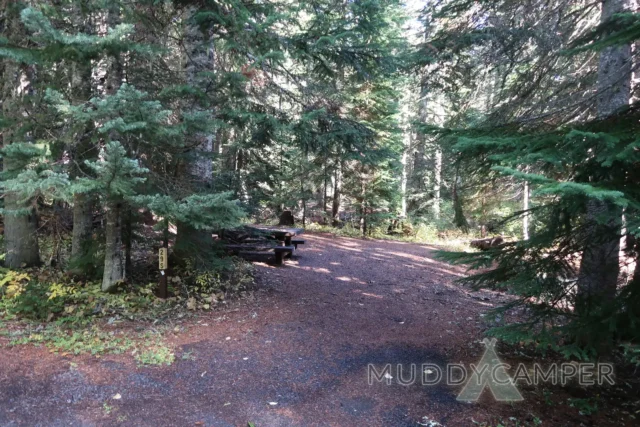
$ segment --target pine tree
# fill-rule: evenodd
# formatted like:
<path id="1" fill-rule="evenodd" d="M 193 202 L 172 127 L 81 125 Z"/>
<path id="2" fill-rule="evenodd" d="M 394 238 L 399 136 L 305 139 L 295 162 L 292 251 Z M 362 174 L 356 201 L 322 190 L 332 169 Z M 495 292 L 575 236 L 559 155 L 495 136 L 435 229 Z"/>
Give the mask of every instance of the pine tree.
<path id="1" fill-rule="evenodd" d="M 213 40 L 210 34 L 205 34 L 203 30 L 204 25 L 198 20 L 198 9 L 193 6 L 186 11 L 184 19 L 184 34 L 186 81 L 187 85 L 199 95 L 201 99 L 207 99 L 207 92 L 213 87 L 215 55 L 215 49 Z M 188 181 L 186 189 L 190 192 L 202 192 L 212 188 L 212 182 L 213 176 L 211 155 L 213 151 L 215 129 L 211 128 L 214 112 L 201 105 L 202 101 L 196 98 L 190 104 L 184 115 L 187 120 L 204 120 L 205 128 L 196 130 L 192 135 L 189 145 L 184 173 Z M 178 223 L 178 235 L 176 243 L 178 255 L 185 258 L 203 255 L 203 249 L 210 246 L 211 231 L 196 229 L 188 223 Z"/>
<path id="2" fill-rule="evenodd" d="M 106 208 L 106 231 L 105 258 L 102 290 L 106 292 L 113 290 L 117 285 L 125 279 L 125 267 L 122 246 L 122 207 L 126 199 L 130 198 L 135 195 L 135 187 L 146 179 L 140 176 L 149 171 L 141 167 L 136 160 L 128 158 L 125 148 L 117 141 L 111 141 L 106 144 L 97 161 L 93 162 L 86 161 L 86 165 L 94 172 L 95 178 L 82 178 L 74 185 L 82 188 L 83 192 L 94 192 L 104 199 L 104 204 Z"/>
<path id="3" fill-rule="evenodd" d="M 586 234 L 597 237 L 595 241 L 587 245 L 583 251 L 577 285 L 577 309 L 589 312 L 600 306 L 610 305 L 615 297 L 619 273 L 620 230 L 621 226 L 620 221 L 622 213 L 619 207 L 604 200 L 592 199 L 587 201 L 586 214 Z M 605 119 L 628 106 L 631 90 L 632 67 L 630 43 L 607 47 L 601 52 L 598 69 L 598 77 L 597 114 L 600 119 Z M 617 0 L 602 2 L 601 23 L 606 26 L 613 15 L 623 13 L 630 9 L 629 1 Z M 600 178 L 596 175 L 591 178 L 592 182 Z M 604 173 L 614 173 L 612 170 Z"/>
<path id="4" fill-rule="evenodd" d="M 33 195 L 24 193 L 19 186 L 10 185 L 18 180 L 21 172 L 33 166 L 33 162 L 41 152 L 31 145 L 35 136 L 28 119 L 29 111 L 34 108 L 36 68 L 28 55 L 22 54 L 24 32 L 20 24 L 20 4 L 3 1 L 2 7 L 4 18 L 0 25 L 0 33 L 5 44 L 18 47 L 10 49 L 0 46 L 0 52 L 10 57 L 12 61 L 3 61 L 2 76 L 2 146 L 3 167 L 2 184 L 4 195 L 5 247 L 6 251 L 5 264 L 11 268 L 38 265 L 40 260 L 37 232 L 38 224 L 38 216 L 34 203 Z"/>
<path id="5" fill-rule="evenodd" d="M 487 269 L 464 280 L 474 286 L 506 290 L 518 296 L 499 311 L 517 306 L 527 306 L 529 315 L 526 321 L 497 328 L 492 332 L 512 342 L 534 342 L 543 349 L 558 349 L 568 356 L 589 357 L 610 349 L 617 338 L 638 339 L 632 325 L 638 324 L 634 309 L 634 285 L 619 286 L 618 252 L 622 212 L 634 211 L 638 201 L 633 182 L 638 161 L 634 136 L 636 107 L 627 107 L 629 90 L 628 31 L 621 23 L 633 18 L 611 12 L 622 12 L 624 2 L 605 3 L 601 24 L 597 24 L 600 14 L 593 4 L 580 2 L 570 14 L 558 2 L 541 7 L 534 1 L 522 3 L 489 2 L 474 12 L 478 20 L 462 20 L 469 4 L 452 1 L 431 14 L 441 28 L 424 46 L 422 61 L 435 64 L 433 83 L 447 85 L 456 82 L 459 93 L 477 93 L 472 103 L 489 105 L 487 112 L 471 120 L 453 122 L 446 128 L 424 126 L 423 130 L 438 134 L 445 150 L 453 150 L 470 177 L 483 173 L 498 185 L 521 189 L 523 180 L 532 188 L 535 202 L 527 211 L 517 210 L 503 221 L 508 224 L 526 216 L 533 223 L 528 240 L 505 243 L 486 252 L 442 255 L 447 259 Z M 499 84 L 483 85 L 484 67 L 478 57 L 492 62 Z M 548 28 L 537 32 L 531 22 L 540 22 L 538 14 L 553 14 L 557 19 L 547 22 Z M 627 234 L 637 235 L 637 222 L 625 214 Z M 638 260 L 638 251 L 628 246 L 627 256 Z M 459 71 L 460 78 L 452 81 L 442 77 Z M 620 67 L 607 67 L 617 60 Z M 514 69 L 514 63 L 529 65 Z M 471 50 L 475 56 L 464 56 Z"/>

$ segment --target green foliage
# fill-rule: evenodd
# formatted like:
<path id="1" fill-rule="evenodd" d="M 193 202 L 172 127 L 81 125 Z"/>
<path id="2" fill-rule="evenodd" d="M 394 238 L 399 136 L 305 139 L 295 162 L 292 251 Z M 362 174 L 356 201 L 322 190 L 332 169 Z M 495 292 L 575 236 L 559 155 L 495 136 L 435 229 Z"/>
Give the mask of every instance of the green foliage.
<path id="1" fill-rule="evenodd" d="M 176 275 L 170 279 L 176 295 L 186 301 L 186 305 L 189 310 L 201 309 L 208 310 L 220 303 L 225 303 L 228 296 L 242 294 L 249 290 L 254 282 L 252 265 L 240 259 L 237 259 L 220 265 L 215 269 L 204 270 L 195 266 L 193 262 L 189 262 L 184 266 L 176 270 Z"/>
<path id="2" fill-rule="evenodd" d="M 580 415 L 585 415 L 587 416 L 592 415 L 598 412 L 598 403 L 597 398 L 575 398 L 569 399 L 568 403 L 570 407 L 578 408 Z"/>
<path id="3" fill-rule="evenodd" d="M 90 35 L 81 33 L 69 34 L 54 27 L 51 21 L 41 11 L 28 7 L 21 11 L 21 19 L 26 28 L 33 34 L 31 38 L 33 42 L 39 45 L 47 46 L 38 53 L 43 56 L 47 55 L 49 60 L 56 59 L 60 57 L 70 57 L 76 59 L 78 55 L 82 58 L 89 58 L 104 50 L 123 49 L 122 41 L 127 40 L 133 32 L 133 24 L 121 24 L 112 29 L 104 36 Z M 133 49 L 136 45 L 126 46 L 126 49 Z"/>
<path id="4" fill-rule="evenodd" d="M 135 196 L 132 201 L 139 206 L 144 206 L 166 219 L 174 223 L 179 222 L 185 223 L 196 229 L 208 230 L 215 229 L 233 228 L 239 225 L 241 220 L 244 216 L 244 212 L 237 201 L 231 200 L 232 192 L 211 194 L 195 194 L 188 196 L 181 200 L 176 200 L 170 196 L 156 195 Z"/>
<path id="5" fill-rule="evenodd" d="M 59 324 L 88 323 L 91 319 L 107 316 L 116 316 L 146 319 L 153 318 L 155 314 L 170 308 L 170 303 L 155 298 L 152 294 L 153 285 L 138 288 L 131 292 L 108 294 L 103 293 L 97 283 L 78 283 L 70 282 L 62 275 L 50 275 L 45 272 L 19 272 L 1 268 L 0 273 L 0 306 L 7 316 L 25 319 L 55 321 Z"/>
<path id="6" fill-rule="evenodd" d="M 53 352 L 68 355 L 77 355 L 88 354 L 96 356 L 107 354 L 117 354 L 130 353 L 140 365 L 171 365 L 175 360 L 174 352 L 165 344 L 161 334 L 157 332 L 151 332 L 133 333 L 125 331 L 108 331 L 98 326 L 93 326 L 81 329 L 64 329 L 57 326 L 50 325 L 42 329 L 28 329 L 15 331 L 11 333 L 12 338 L 10 342 L 11 346 L 26 345 L 44 345 Z"/>
<path id="7" fill-rule="evenodd" d="M 98 280 L 102 277 L 104 266 L 104 241 L 101 235 L 96 239 L 92 239 L 82 243 L 82 250 L 77 256 L 70 258 L 66 267 L 69 272 L 74 273 L 80 273 L 89 280 Z"/>
<path id="8" fill-rule="evenodd" d="M 129 197 L 133 195 L 135 186 L 145 181 L 145 178 L 139 176 L 149 171 L 139 166 L 138 161 L 128 158 L 126 151 L 122 145 L 117 141 L 111 141 L 105 147 L 100 156 L 100 160 L 94 162 L 86 161 L 86 165 L 95 173 L 95 178 L 91 179 L 81 179 L 75 187 L 75 191 L 82 192 L 96 191 L 110 198 Z"/>
<path id="9" fill-rule="evenodd" d="M 20 345 L 33 344 L 38 345 L 43 344 L 50 348 L 54 352 L 77 355 L 84 354 L 98 355 L 105 354 L 120 354 L 134 348 L 134 342 L 130 339 L 126 337 L 118 337 L 94 327 L 81 331 L 68 331 L 54 327 L 50 327 L 38 332 L 32 332 L 26 335 L 14 338 L 10 343 L 12 345 Z"/>
<path id="10" fill-rule="evenodd" d="M 19 295 L 23 292 L 25 286 L 31 279 L 30 275 L 25 272 L 17 271 L 4 268 L 0 268 L 0 294 L 4 298 L 12 298 Z"/>
<path id="11" fill-rule="evenodd" d="M 26 203 L 38 197 L 55 198 L 63 198 L 66 191 L 70 184 L 66 173 L 50 169 L 50 159 L 45 148 L 41 144 L 21 143 L 14 142 L 2 148 L 0 154 L 5 166 L 0 175 L 0 191 L 13 194 L 18 196 L 18 203 Z M 21 212 L 12 212 L 17 215 Z"/>
<path id="12" fill-rule="evenodd" d="M 443 100 L 447 105 L 446 121 L 421 123 L 416 128 L 436 141 L 445 156 L 456 161 L 447 169 L 454 182 L 454 221 L 460 228 L 492 225 L 491 233 L 511 231 L 513 238 L 495 248 L 480 252 L 441 253 L 443 259 L 479 270 L 461 281 L 475 288 L 486 288 L 509 292 L 514 298 L 494 313 L 504 316 L 518 312 L 513 322 L 495 326 L 490 333 L 512 343 L 527 343 L 542 351 L 555 350 L 568 358 L 589 359 L 613 347 L 620 339 L 636 343 L 638 319 L 636 308 L 639 270 L 624 273 L 612 299 L 598 298 L 583 309 L 584 275 L 581 271 L 581 257 L 590 249 L 620 240 L 623 230 L 621 218 L 624 211 L 626 237 L 632 240 L 638 229 L 636 218 L 640 199 L 638 191 L 637 106 L 622 101 L 616 110 L 604 111 L 601 104 L 589 102 L 582 91 L 606 92 L 606 70 L 597 58 L 609 48 L 631 42 L 636 32 L 637 14 L 617 13 L 598 24 L 600 10 L 588 4 L 576 4 L 571 12 L 559 12 L 557 20 L 542 27 L 538 15 L 559 6 L 558 1 L 543 5 L 534 2 L 494 2 L 476 3 L 455 0 L 429 6 L 423 11 L 430 23 L 425 42 L 418 46 L 420 66 L 430 66 L 421 83 L 428 88 L 426 100 Z M 527 208 L 512 204 L 509 199 L 522 200 L 525 180 L 531 190 L 531 202 Z M 624 248 L 627 260 L 637 260 L 639 253 L 635 242 Z M 521 225 L 527 217 L 530 238 L 523 241 Z M 474 19 L 464 18 L 472 7 Z M 621 69 L 616 81 L 625 78 Z M 581 14 L 585 19 L 574 19 L 574 14 Z"/>
<path id="13" fill-rule="evenodd" d="M 171 365 L 175 360 L 175 354 L 170 348 L 160 342 L 153 343 L 144 349 L 139 351 L 136 351 L 135 356 L 136 361 L 141 365 Z"/>

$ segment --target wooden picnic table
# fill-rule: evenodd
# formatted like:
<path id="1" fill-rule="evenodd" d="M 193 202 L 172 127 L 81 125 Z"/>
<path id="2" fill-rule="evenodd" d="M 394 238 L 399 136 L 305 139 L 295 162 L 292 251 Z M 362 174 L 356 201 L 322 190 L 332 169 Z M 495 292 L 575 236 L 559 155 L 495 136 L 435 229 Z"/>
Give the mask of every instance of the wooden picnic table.
<path id="1" fill-rule="evenodd" d="M 304 233 L 304 228 L 295 228 L 283 226 L 277 226 L 255 225 L 247 225 L 247 227 L 257 230 L 261 232 L 271 234 L 278 240 L 283 241 L 285 246 L 291 246 L 291 238 Z"/>

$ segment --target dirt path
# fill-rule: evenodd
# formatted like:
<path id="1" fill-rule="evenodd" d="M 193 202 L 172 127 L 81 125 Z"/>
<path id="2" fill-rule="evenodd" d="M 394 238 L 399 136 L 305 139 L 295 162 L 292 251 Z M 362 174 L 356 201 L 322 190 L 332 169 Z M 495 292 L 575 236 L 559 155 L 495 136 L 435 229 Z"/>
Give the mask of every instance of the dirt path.
<path id="1" fill-rule="evenodd" d="M 393 242 L 365 241 L 315 234 L 306 236 L 307 243 L 299 252 L 299 257 L 282 268 L 258 265 L 259 290 L 254 297 L 200 318 L 186 333 L 175 337 L 177 361 L 169 367 L 137 367 L 128 357 L 66 358 L 24 348 L 0 349 L 0 425 L 171 425 L 246 426 L 249 421 L 258 426 L 414 426 L 425 417 L 449 426 L 473 425 L 471 419 L 488 420 L 497 413 L 504 417 L 515 416 L 524 421 L 530 414 L 526 406 L 499 405 L 491 401 L 472 405 L 456 402 L 457 388 L 445 386 L 367 384 L 367 365 L 477 361 L 483 348 L 477 342 L 482 336 L 479 314 L 493 303 L 463 290 L 451 281 L 464 272 L 433 259 L 428 246 Z M 554 425 L 553 419 L 546 418 L 545 425 Z M 118 401 L 111 398 L 117 393 L 123 396 Z"/>

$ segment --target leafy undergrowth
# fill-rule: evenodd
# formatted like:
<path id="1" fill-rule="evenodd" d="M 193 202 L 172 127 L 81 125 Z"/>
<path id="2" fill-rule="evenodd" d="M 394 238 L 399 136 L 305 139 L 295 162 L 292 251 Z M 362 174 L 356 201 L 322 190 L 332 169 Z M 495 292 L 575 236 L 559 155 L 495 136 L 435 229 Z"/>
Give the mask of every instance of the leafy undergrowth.
<path id="1" fill-rule="evenodd" d="M 199 311 L 212 310 L 217 306 L 226 304 L 227 299 L 244 295 L 253 282 L 251 265 L 237 259 L 232 265 L 223 271 L 191 271 L 186 267 L 170 279 L 170 298 L 160 299 L 154 295 L 155 284 L 132 286 L 122 286 L 117 293 L 105 293 L 100 290 L 100 284 L 95 282 L 77 282 L 60 272 L 47 269 L 32 269 L 18 271 L 0 268 L 0 335 L 4 335 L 7 346 L 26 345 L 46 346 L 50 351 L 68 355 L 131 354 L 140 365 L 170 365 L 175 359 L 174 351 L 165 341 L 164 337 L 168 329 L 156 326 L 172 318 L 184 318 Z"/>

